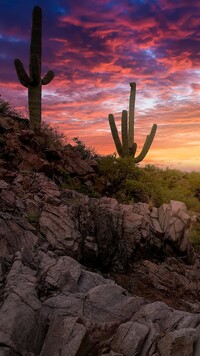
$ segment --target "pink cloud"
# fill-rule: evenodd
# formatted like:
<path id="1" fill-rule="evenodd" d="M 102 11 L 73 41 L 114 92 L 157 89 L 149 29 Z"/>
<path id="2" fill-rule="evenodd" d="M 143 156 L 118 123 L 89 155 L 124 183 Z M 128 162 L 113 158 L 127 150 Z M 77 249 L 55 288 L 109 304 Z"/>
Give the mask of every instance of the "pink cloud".
<path id="1" fill-rule="evenodd" d="M 53 0 L 50 5 L 44 2 L 44 11 L 43 52 L 43 73 L 50 69 L 55 70 L 55 77 L 51 84 L 43 88 L 43 118 L 64 132 L 70 138 L 78 136 L 90 146 L 95 147 L 100 154 L 113 153 L 115 149 L 109 129 L 108 114 L 113 113 L 120 129 L 121 110 L 128 109 L 129 93 L 129 82 L 137 81 L 136 112 L 136 141 L 140 149 L 154 122 L 158 124 L 158 131 L 151 149 L 144 163 L 151 161 L 160 165 L 178 164 L 182 169 L 184 165 L 197 167 L 197 153 L 200 148 L 198 144 L 198 137 L 200 114 L 199 104 L 200 74 L 199 51 L 199 26 L 200 4 L 195 0 L 190 4 L 186 0 L 173 2 L 169 0 L 161 0 L 157 2 L 135 3 L 126 0 L 122 3 L 100 0 L 94 4 L 87 1 L 64 2 L 60 13 L 57 1 Z M 3 70 L 0 74 L 0 93 L 27 114 L 27 91 L 18 83 L 13 64 L 14 57 L 20 57 L 28 69 L 31 8 L 29 17 L 26 22 L 18 21 L 15 10 L 15 18 L 4 20 L 6 12 L 2 9 L 0 32 L 0 66 Z M 187 163 L 190 155 L 193 163 Z M 183 163 L 179 164 L 182 156 Z M 21 20 L 21 13 L 17 13 Z"/>

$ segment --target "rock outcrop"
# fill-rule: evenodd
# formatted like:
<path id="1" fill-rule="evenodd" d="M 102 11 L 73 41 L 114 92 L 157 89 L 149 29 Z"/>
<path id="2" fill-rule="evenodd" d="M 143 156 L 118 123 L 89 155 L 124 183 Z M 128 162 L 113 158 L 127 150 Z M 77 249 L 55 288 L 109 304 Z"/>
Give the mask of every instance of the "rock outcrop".
<path id="1" fill-rule="evenodd" d="M 66 146 L 64 150 L 49 146 L 45 148 L 44 138 L 29 130 L 26 120 L 17 121 L 4 119 L 0 124 L 0 257 L 0 356 L 135 356 L 198 356 L 200 352 L 200 299 L 199 294 L 200 272 L 200 256 L 195 253 L 189 242 L 190 217 L 184 203 L 173 201 L 158 208 L 152 208 L 147 204 L 141 203 L 124 205 L 109 197 L 92 198 L 67 188 L 58 180 L 65 174 L 77 184 L 81 182 L 88 186 L 95 178 L 95 162 L 84 161 L 76 156 L 71 146 Z"/>
<path id="2" fill-rule="evenodd" d="M 158 209 L 154 208 L 150 211 L 147 204 L 139 203 L 131 205 L 120 204 L 114 199 L 104 197 L 97 199 L 66 189 L 60 190 L 54 182 L 41 173 L 23 173 L 16 176 L 10 183 L 0 179 L 1 197 L 0 206 L 1 210 L 0 215 L 1 256 L 14 253 L 23 248 L 34 248 L 43 238 L 48 242 L 51 249 L 59 254 L 66 254 L 91 267 L 98 268 L 105 271 L 124 271 L 131 262 L 142 259 L 161 261 L 168 256 L 179 256 L 190 263 L 194 263 L 195 257 L 188 239 L 188 231 L 190 224 L 190 218 L 183 203 L 172 201 L 168 205 L 164 204 Z M 17 236 L 13 240 L 13 233 Z"/>
<path id="3" fill-rule="evenodd" d="M 59 140 L 59 134 L 53 134 L 53 131 L 46 126 L 40 132 L 36 133 L 32 130 L 29 129 L 29 121 L 25 119 L 6 117 L 0 118 L 0 158 L 1 176 L 5 175 L 10 176 L 13 171 L 18 172 L 25 171 L 42 172 L 55 181 L 64 184 L 68 184 L 69 180 L 75 187 L 79 187 L 82 184 L 85 188 L 95 180 L 95 172 L 94 168 L 97 164 L 97 162 L 85 159 L 84 160 L 76 154 L 73 148 L 70 144 L 62 145 Z"/>
<path id="4" fill-rule="evenodd" d="M 188 241 L 188 233 L 190 218 L 184 204 L 174 201 L 157 209 L 150 210 L 147 204 L 122 205 L 114 199 L 104 197 L 95 199 L 67 189 L 60 190 L 56 184 L 42 173 L 23 173 L 7 178 L 5 174 L 0 181 L 0 270 L 1 292 L 0 325 L 0 355 L 75 355 L 131 355 L 162 355 L 176 355 L 177 350 L 182 354 L 187 351 L 187 355 L 198 355 L 198 346 L 200 315 L 194 312 L 199 312 L 199 302 L 192 300 L 181 304 L 185 310 L 176 310 L 158 299 L 150 301 L 141 292 L 139 297 L 133 285 L 131 293 L 124 288 L 115 283 L 114 279 L 119 282 L 123 272 L 130 281 L 136 275 L 140 281 L 145 275 L 157 291 L 169 292 L 171 288 L 184 288 L 197 296 L 200 277 L 196 272 L 199 263 Z M 112 279 L 106 279 L 99 273 L 92 272 L 91 268 L 109 274 Z M 89 269 L 83 266 L 79 263 L 84 263 Z"/>
<path id="5" fill-rule="evenodd" d="M 199 348 L 198 344 L 199 334 L 200 315 L 174 309 L 159 301 L 150 304 L 146 299 L 130 294 L 112 280 L 106 279 L 99 274 L 87 270 L 76 261 L 68 256 L 58 256 L 52 252 L 48 251 L 43 246 L 31 255 L 29 262 L 23 253 L 17 252 L 10 263 L 9 273 L 5 275 L 4 287 L 1 292 L 0 325 L 0 355 L 67 355 L 71 356 L 78 355 L 119 355 L 130 356 L 135 355 L 148 356 L 159 355 L 163 356 L 174 355 L 198 356 Z"/>

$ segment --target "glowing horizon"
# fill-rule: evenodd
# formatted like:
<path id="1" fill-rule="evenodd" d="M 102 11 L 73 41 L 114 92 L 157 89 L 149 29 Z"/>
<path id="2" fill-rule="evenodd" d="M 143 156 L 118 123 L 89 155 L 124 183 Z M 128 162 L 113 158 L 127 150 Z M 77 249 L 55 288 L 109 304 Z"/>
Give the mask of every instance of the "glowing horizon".
<path id="1" fill-rule="evenodd" d="M 108 114 L 113 113 L 120 128 L 121 110 L 128 109 L 130 88 L 129 83 L 135 81 L 137 85 L 135 120 L 135 138 L 139 151 L 154 122 L 158 125 L 157 132 L 149 152 L 142 164 L 153 164 L 159 167 L 176 168 L 182 170 L 200 170 L 200 88 L 200 62 L 199 41 L 200 25 L 199 21 L 200 3 L 196 0 L 190 4 L 185 0 L 174 3 L 169 0 L 146 1 L 134 0 L 113 1 L 109 0 L 90 1 L 50 0 L 41 0 L 37 3 L 43 8 L 43 74 L 48 70 L 55 71 L 55 79 L 48 85 L 43 87 L 43 120 L 56 127 L 67 136 L 69 140 L 76 136 L 92 147 L 100 154 L 111 154 L 116 151 L 108 125 Z M 1 45 L 0 56 L 0 96 L 9 101 L 27 116 L 27 90 L 18 82 L 13 63 L 14 58 L 20 58 L 28 69 L 32 9 L 36 5 L 34 0 L 27 2 L 10 0 L 1 6 L 0 21 L 0 41 Z"/>

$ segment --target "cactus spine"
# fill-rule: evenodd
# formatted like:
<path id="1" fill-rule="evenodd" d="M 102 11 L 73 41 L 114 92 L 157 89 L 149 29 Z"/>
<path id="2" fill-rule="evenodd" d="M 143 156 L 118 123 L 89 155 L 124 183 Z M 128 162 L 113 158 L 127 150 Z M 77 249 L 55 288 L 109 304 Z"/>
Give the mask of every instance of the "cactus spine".
<path id="1" fill-rule="evenodd" d="M 41 96 L 42 86 L 50 83 L 54 76 L 54 72 L 50 71 L 41 79 L 41 71 L 42 49 L 42 10 L 38 5 L 33 8 L 32 18 L 32 22 L 31 41 L 30 48 L 29 71 L 29 76 L 26 72 L 22 63 L 19 59 L 15 59 L 14 63 L 15 67 L 20 83 L 28 89 L 28 102 L 30 122 L 30 127 L 35 130 L 40 129 L 41 123 Z"/>
<path id="2" fill-rule="evenodd" d="M 121 129 L 122 143 L 120 139 L 113 115 L 109 113 L 108 119 L 109 117 L 109 122 L 112 135 L 117 151 L 118 155 L 121 157 L 125 157 L 129 156 L 133 157 L 135 163 L 139 163 L 144 159 L 148 152 L 150 148 L 154 138 L 157 129 L 157 125 L 153 124 L 150 134 L 146 138 L 145 142 L 141 151 L 137 156 L 135 156 L 137 148 L 137 144 L 134 141 L 134 119 L 135 105 L 136 87 L 136 83 L 130 83 L 131 90 L 130 94 L 129 109 L 129 120 L 128 115 L 126 110 L 122 110 L 121 125 Z"/>

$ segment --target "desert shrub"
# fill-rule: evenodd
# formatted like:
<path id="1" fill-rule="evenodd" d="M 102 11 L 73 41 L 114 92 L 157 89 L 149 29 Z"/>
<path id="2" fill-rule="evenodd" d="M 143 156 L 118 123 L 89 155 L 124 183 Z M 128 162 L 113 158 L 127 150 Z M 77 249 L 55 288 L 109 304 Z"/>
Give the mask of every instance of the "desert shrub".
<path id="1" fill-rule="evenodd" d="M 147 202 L 150 198 L 148 188 L 147 188 L 142 181 L 138 180 L 131 179 L 127 179 L 125 182 L 124 186 L 124 190 L 126 194 L 130 201 L 135 202 L 139 202 L 137 201 L 143 202 Z"/>
<path id="2" fill-rule="evenodd" d="M 188 183 L 190 187 L 190 189 L 196 198 L 198 198 L 199 201 L 200 199 L 200 173 L 198 172 L 192 172 L 187 174 Z"/>
<path id="3" fill-rule="evenodd" d="M 132 202 L 141 202 L 150 203 L 150 202 L 155 206 L 159 206 L 162 199 L 161 199 L 159 190 L 156 184 L 152 184 L 152 182 L 147 182 L 141 174 L 141 180 L 139 180 L 127 179 L 125 183 L 125 188 L 126 194 Z"/>
<path id="4" fill-rule="evenodd" d="M 196 218 L 192 223 L 190 227 L 190 241 L 195 249 L 199 252 L 200 252 L 200 223 L 199 218 Z"/>
<path id="5" fill-rule="evenodd" d="M 142 171 L 134 164 L 133 160 L 129 157 L 122 158 L 118 158 L 114 155 L 99 158 L 99 176 L 102 181 L 106 179 L 106 184 L 104 192 L 107 195 L 112 196 L 116 198 L 121 202 L 128 202 L 129 200 L 133 200 L 133 197 L 129 197 L 126 187 L 126 180 L 139 181 Z"/>
<path id="6" fill-rule="evenodd" d="M 96 152 L 94 148 L 90 147 L 89 147 L 81 140 L 77 137 L 75 137 L 72 139 L 75 144 L 74 147 L 75 152 L 81 157 L 79 158 L 86 159 L 95 159 L 99 158 L 99 156 Z"/>
<path id="7" fill-rule="evenodd" d="M 148 196 L 151 196 L 153 203 L 154 201 L 155 206 L 159 206 L 164 203 L 167 203 L 171 200 L 176 200 L 184 202 L 189 210 L 195 211 L 199 211 L 200 207 L 200 202 L 197 196 L 197 190 L 200 185 L 200 173 L 195 172 L 195 174 L 191 173 L 188 173 L 172 169 L 161 169 L 154 167 L 147 166 L 143 168 L 143 173 L 142 180 L 145 185 L 145 190 Z M 195 178 L 195 185 L 194 182 L 194 176 Z"/>
<path id="8" fill-rule="evenodd" d="M 40 136 L 42 137 L 45 148 L 59 148 L 65 144 L 66 144 L 67 140 L 67 137 L 57 129 L 44 122 L 42 122 L 40 132 Z"/>
<path id="9" fill-rule="evenodd" d="M 114 156 L 108 156 L 100 159 L 99 164 L 100 174 L 101 178 L 107 177 L 108 182 L 108 186 L 106 190 L 107 194 L 116 198 L 124 202 L 137 202 L 139 201 L 153 204 L 154 206 L 158 207 L 164 203 L 167 203 L 171 200 L 176 200 L 184 202 L 189 210 L 197 212 L 200 211 L 200 173 L 196 172 L 192 172 L 188 173 L 179 171 L 174 169 L 160 169 L 152 165 L 148 165 L 143 168 L 141 168 L 134 164 L 132 158 L 117 158 Z"/>
<path id="10" fill-rule="evenodd" d="M 174 189 L 165 189 L 165 191 L 162 198 L 163 202 L 168 202 L 171 200 L 175 200 L 184 202 L 189 210 L 194 211 L 198 211 L 200 208 L 200 202 L 192 193 L 191 189 L 188 188 L 182 185 L 183 186 L 179 186 L 172 188 Z"/>
<path id="11" fill-rule="evenodd" d="M 108 184 L 107 193 L 113 196 L 123 202 L 144 202 L 148 203 L 153 201 L 154 205 L 159 205 L 162 203 L 161 182 L 159 182 L 158 172 L 156 168 L 152 166 L 147 169 L 140 168 L 136 165 L 131 157 L 119 158 L 114 157 L 116 156 L 108 156 L 100 159 L 99 162 L 100 175 L 102 175 L 102 177 L 106 176 L 108 180 Z"/>
<path id="12" fill-rule="evenodd" d="M 0 99 L 0 115 L 2 116 L 9 117 L 13 118 L 14 117 L 24 118 L 22 114 L 17 110 L 7 101 L 1 98 Z"/>
<path id="13" fill-rule="evenodd" d="M 116 158 L 115 156 L 109 155 L 111 156 L 102 157 L 99 161 L 99 167 L 101 174 L 106 176 L 112 184 L 122 184 L 127 178 L 131 178 L 135 179 L 139 177 L 141 173 L 140 169 L 135 165 L 132 159 L 133 158 L 128 157 L 122 158 Z"/>

